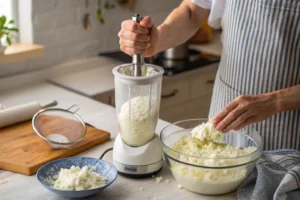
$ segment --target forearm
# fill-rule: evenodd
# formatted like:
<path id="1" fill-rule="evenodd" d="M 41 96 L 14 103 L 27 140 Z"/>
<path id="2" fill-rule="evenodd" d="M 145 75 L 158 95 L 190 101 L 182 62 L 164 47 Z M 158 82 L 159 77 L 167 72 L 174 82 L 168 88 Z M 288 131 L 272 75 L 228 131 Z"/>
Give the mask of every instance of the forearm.
<path id="1" fill-rule="evenodd" d="M 279 90 L 274 92 L 274 93 L 276 97 L 276 101 L 278 112 L 300 109 L 300 85 L 298 85 L 284 89 Z"/>
<path id="2" fill-rule="evenodd" d="M 192 3 L 191 0 L 184 0 L 178 8 L 176 8 L 158 28 L 159 33 L 157 46 L 156 53 L 183 43 L 196 33 L 196 32 L 201 26 L 207 18 L 209 14 L 209 10 L 203 9 Z"/>

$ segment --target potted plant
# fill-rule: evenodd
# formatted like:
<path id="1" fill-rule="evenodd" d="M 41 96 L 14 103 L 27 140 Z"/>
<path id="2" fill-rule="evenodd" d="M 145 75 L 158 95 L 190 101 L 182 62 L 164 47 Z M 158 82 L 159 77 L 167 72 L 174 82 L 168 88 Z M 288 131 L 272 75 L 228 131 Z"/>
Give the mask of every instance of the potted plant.
<path id="1" fill-rule="evenodd" d="M 0 18 L 0 54 L 3 54 L 7 46 L 11 45 L 12 41 L 12 39 L 14 36 L 18 31 L 18 30 L 14 25 L 14 20 L 12 20 L 12 19 L 8 21 L 6 17 L 7 16 L 2 15 Z"/>

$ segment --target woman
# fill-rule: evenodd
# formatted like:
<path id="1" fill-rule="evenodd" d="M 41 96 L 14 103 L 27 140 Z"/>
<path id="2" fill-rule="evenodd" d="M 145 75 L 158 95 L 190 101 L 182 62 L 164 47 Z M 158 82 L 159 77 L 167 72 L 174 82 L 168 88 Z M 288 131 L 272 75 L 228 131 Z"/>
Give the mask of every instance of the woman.
<path id="1" fill-rule="evenodd" d="M 232 130 L 238 130 L 247 126 L 256 129 L 262 136 L 264 140 L 264 149 L 268 150 L 288 148 L 300 150 L 300 36 L 300 0 L 295 0 L 185 0 L 167 18 L 159 27 L 154 26 L 150 17 L 145 17 L 139 24 L 130 20 L 124 21 L 119 33 L 121 50 L 129 55 L 141 53 L 148 57 L 166 49 L 180 44 L 186 41 L 198 30 L 200 25 L 209 17 L 210 26 L 219 27 L 222 19 L 224 37 L 223 42 L 223 52 L 216 79 L 209 115 L 218 130 L 225 132 Z"/>

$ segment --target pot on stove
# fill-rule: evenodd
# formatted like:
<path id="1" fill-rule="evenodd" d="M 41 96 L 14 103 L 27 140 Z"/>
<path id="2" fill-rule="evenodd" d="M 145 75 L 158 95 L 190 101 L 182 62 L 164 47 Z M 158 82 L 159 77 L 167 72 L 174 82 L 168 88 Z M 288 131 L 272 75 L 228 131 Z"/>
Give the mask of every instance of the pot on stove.
<path id="1" fill-rule="evenodd" d="M 162 64 L 164 67 L 171 68 L 184 68 L 186 63 L 188 62 L 189 56 L 188 42 L 186 42 L 182 44 L 172 48 L 170 48 L 160 53 L 159 58 L 160 56 Z"/>

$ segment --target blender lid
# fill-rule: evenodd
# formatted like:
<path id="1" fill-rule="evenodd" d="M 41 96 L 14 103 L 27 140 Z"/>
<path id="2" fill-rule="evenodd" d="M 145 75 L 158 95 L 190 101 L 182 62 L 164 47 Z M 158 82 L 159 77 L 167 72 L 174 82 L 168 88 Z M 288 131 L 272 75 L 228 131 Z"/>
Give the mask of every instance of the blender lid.
<path id="1" fill-rule="evenodd" d="M 115 77 L 115 78 L 119 79 L 125 83 L 130 84 L 139 84 L 137 85 L 151 84 L 156 82 L 160 79 L 161 79 L 164 72 L 164 69 L 161 67 L 156 65 L 150 64 L 145 64 L 145 66 L 152 67 L 157 73 L 154 74 L 149 76 L 132 76 L 120 73 L 119 70 L 122 67 L 133 65 L 130 63 L 126 63 L 128 64 L 124 64 L 114 67 L 112 71 Z"/>

